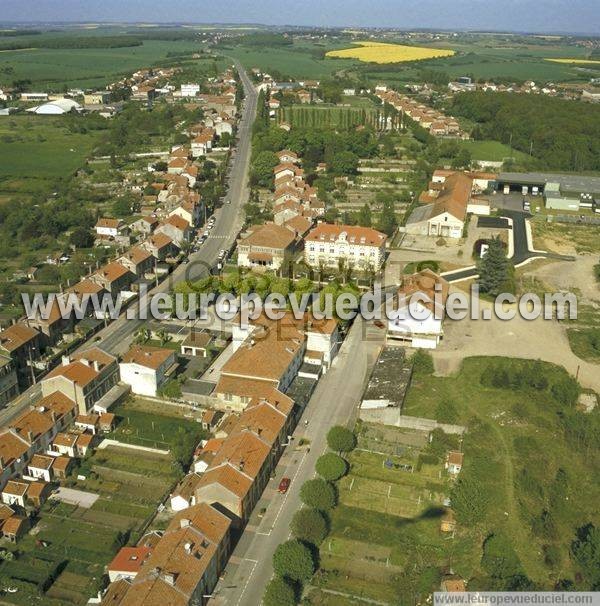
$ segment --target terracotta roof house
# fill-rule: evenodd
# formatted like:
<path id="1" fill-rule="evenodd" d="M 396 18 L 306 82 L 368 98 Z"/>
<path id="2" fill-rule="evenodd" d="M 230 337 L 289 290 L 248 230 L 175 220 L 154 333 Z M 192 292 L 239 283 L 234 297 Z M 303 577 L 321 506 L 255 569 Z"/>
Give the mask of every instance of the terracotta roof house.
<path id="1" fill-rule="evenodd" d="M 99 423 L 99 415 L 95 413 L 90 413 L 86 414 L 79 414 L 75 419 L 74 423 L 76 428 L 82 431 L 86 431 L 93 434 L 97 434 Z"/>
<path id="2" fill-rule="evenodd" d="M 449 451 L 446 458 L 445 467 L 450 475 L 455 476 L 459 474 L 462 468 L 464 457 L 464 453 L 455 451 Z"/>
<path id="3" fill-rule="evenodd" d="M 66 309 L 62 309 L 58 300 L 64 300 L 66 295 L 62 294 L 57 294 L 53 300 L 49 308 L 36 310 L 35 317 L 28 320 L 29 326 L 37 329 L 45 335 L 45 340 L 53 344 L 59 341 L 65 333 L 72 332 L 75 318 Z"/>
<path id="4" fill-rule="evenodd" d="M 449 291 L 449 285 L 446 280 L 429 269 L 425 269 L 412 275 L 403 277 L 402 282 L 398 290 L 398 302 L 388 322 L 387 338 L 414 348 L 435 349 L 443 337 L 443 324 L 445 316 L 445 305 Z"/>
<path id="5" fill-rule="evenodd" d="M 463 234 L 464 224 L 468 213 L 489 215 L 489 205 L 482 204 L 472 199 L 473 190 L 481 191 L 486 188 L 490 179 L 485 175 L 480 176 L 456 171 L 436 170 L 426 196 L 422 197 L 424 202 L 432 201 L 424 206 L 419 206 L 413 210 L 407 221 L 406 229 L 408 234 L 438 237 L 461 238 Z"/>
<path id="6" fill-rule="evenodd" d="M 41 479 L 46 482 L 51 482 L 53 478 L 53 474 L 52 467 L 54 458 L 47 455 L 35 454 L 28 463 L 27 468 L 27 472 L 28 476 L 37 479 Z"/>
<path id="7" fill-rule="evenodd" d="M 128 290 L 131 285 L 134 281 L 136 277 L 125 265 L 117 261 L 113 261 L 103 266 L 95 273 L 90 275 L 89 279 L 95 282 L 101 286 L 114 297 L 122 291 Z"/>
<path id="8" fill-rule="evenodd" d="M 99 430 L 106 433 L 112 431 L 115 423 L 115 414 L 106 412 L 100 415 L 99 420 Z"/>
<path id="9" fill-rule="evenodd" d="M 155 231 L 156 234 L 163 234 L 169 237 L 179 248 L 183 242 L 188 242 L 193 234 L 193 229 L 189 222 L 176 214 L 167 218 Z"/>
<path id="10" fill-rule="evenodd" d="M 131 583 L 122 602 L 128 606 L 187 606 L 204 601 L 203 596 L 211 593 L 225 565 L 230 549 L 230 532 L 231 520 L 209 505 L 203 503 L 187 509 L 177 514 Z"/>
<path id="11" fill-rule="evenodd" d="M 26 496 L 29 484 L 27 482 L 21 481 L 9 480 L 3 489 L 1 495 L 2 503 L 11 506 L 16 505 L 24 508 L 26 503 Z"/>
<path id="12" fill-rule="evenodd" d="M 28 518 L 22 516 L 14 515 L 4 521 L 1 528 L 2 536 L 12 542 L 17 542 L 29 528 L 29 522 Z"/>
<path id="13" fill-rule="evenodd" d="M 98 237 L 103 238 L 113 238 L 117 237 L 120 233 L 124 225 L 120 219 L 108 218 L 100 218 L 97 222 L 95 228 Z"/>
<path id="14" fill-rule="evenodd" d="M 32 458 L 37 454 L 45 451 L 58 431 L 74 418 L 75 408 L 75 403 L 67 398 L 62 394 L 52 393 L 38 402 L 36 407 L 26 411 L 14 419 L 7 428 L 0 432 L 0 488 L 11 478 L 21 473 L 26 473 L 27 466 Z"/>
<path id="15" fill-rule="evenodd" d="M 171 508 L 176 512 L 186 509 L 196 504 L 195 493 L 201 479 L 201 476 L 196 473 L 189 473 L 183 478 L 170 495 L 170 500 Z"/>
<path id="16" fill-rule="evenodd" d="M 208 357 L 209 346 L 213 339 L 211 334 L 206 331 L 191 330 L 187 336 L 181 344 L 181 354 L 186 355 L 204 357 Z"/>
<path id="17" fill-rule="evenodd" d="M 74 458 L 78 455 L 76 445 L 79 434 L 62 432 L 55 436 L 52 445 L 52 452 L 58 453 L 61 455 L 65 455 L 70 458 Z"/>
<path id="18" fill-rule="evenodd" d="M 37 481 L 29 483 L 26 498 L 28 502 L 36 508 L 40 508 L 46 501 L 50 492 L 50 484 L 45 481 Z"/>
<path id="19" fill-rule="evenodd" d="M 144 546 L 130 547 L 126 546 L 121 548 L 120 550 L 110 563 L 107 568 L 109 579 L 112 584 L 119 579 L 133 579 L 139 572 L 146 561 L 152 553 L 152 549 Z"/>
<path id="20" fill-rule="evenodd" d="M 154 259 L 151 253 L 145 248 L 140 245 L 132 247 L 117 261 L 132 273 L 139 278 L 143 277 L 146 273 L 150 273 L 154 267 Z"/>
<path id="21" fill-rule="evenodd" d="M 306 264 L 316 268 L 322 265 L 326 267 L 339 267 L 340 262 L 358 269 L 380 269 L 385 259 L 385 252 L 387 239 L 386 235 L 371 228 L 343 225 L 335 225 L 324 223 L 319 223 L 305 237 L 304 259 Z"/>
<path id="22" fill-rule="evenodd" d="M 296 216 L 289 219 L 284 222 L 283 226 L 288 229 L 299 239 L 304 238 L 311 228 L 313 224 L 312 220 L 304 216 Z"/>
<path id="23" fill-rule="evenodd" d="M 153 257 L 159 261 L 163 261 L 177 252 L 178 248 L 172 239 L 166 233 L 155 233 L 140 245 L 147 249 L 153 256 Z"/>
<path id="24" fill-rule="evenodd" d="M 85 351 L 63 359 L 63 363 L 51 371 L 42 381 L 42 394 L 46 396 L 58 390 L 76 403 L 79 413 L 85 414 L 113 387 L 117 384 L 119 379 L 118 366 L 116 358 L 94 346 Z"/>
<path id="25" fill-rule="evenodd" d="M 53 469 L 54 475 L 58 478 L 63 479 L 67 477 L 73 464 L 73 460 L 67 456 L 55 456 L 53 463 Z"/>
<path id="26" fill-rule="evenodd" d="M 249 229 L 249 234 L 238 239 L 238 266 L 247 267 L 258 270 L 278 270 L 293 254 L 296 236 L 293 231 L 274 223 L 268 223 L 263 225 L 255 226 Z"/>
<path id="27" fill-rule="evenodd" d="M 285 391 L 295 376 L 301 363 L 305 348 L 305 338 L 301 329 L 294 323 L 287 322 L 285 318 L 275 321 L 263 317 L 260 324 L 255 324 L 252 328 L 246 327 L 247 331 L 239 330 L 244 334 L 245 338 L 222 368 L 221 373 L 221 381 L 228 377 L 247 380 L 262 381 L 281 391 Z"/>
<path id="28" fill-rule="evenodd" d="M 39 358 L 43 351 L 46 339 L 42 333 L 34 328 L 22 323 L 18 323 L 10 326 L 0 332 L 0 354 L 10 358 L 13 362 L 17 374 L 18 384 L 21 389 L 26 388 L 31 382 L 31 370 L 29 366 L 29 361 Z"/>
<path id="29" fill-rule="evenodd" d="M 71 293 L 75 295 L 79 301 L 83 301 L 86 296 L 88 299 L 93 296 L 97 296 L 99 302 L 103 294 L 107 292 L 102 285 L 90 279 L 85 278 L 68 289 L 66 293 Z M 88 311 L 89 316 L 93 313 L 93 305 Z"/>
<path id="30" fill-rule="evenodd" d="M 278 157 L 281 164 L 291 163 L 295 164 L 299 162 L 299 158 L 297 154 L 290 150 L 282 150 L 276 153 Z"/>
<path id="31" fill-rule="evenodd" d="M 144 216 L 139 219 L 133 223 L 131 225 L 132 230 L 136 232 L 147 236 L 154 232 L 154 229 L 159 225 L 159 221 L 156 217 L 148 216 Z"/>

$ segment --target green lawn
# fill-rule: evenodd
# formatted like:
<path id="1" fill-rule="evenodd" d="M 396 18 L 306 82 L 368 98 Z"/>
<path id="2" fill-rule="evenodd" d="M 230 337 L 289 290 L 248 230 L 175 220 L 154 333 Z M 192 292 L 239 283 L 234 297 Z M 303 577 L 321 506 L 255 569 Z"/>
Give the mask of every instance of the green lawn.
<path id="1" fill-rule="evenodd" d="M 154 409 L 150 412 L 145 412 L 138 404 L 125 402 L 114 409 L 118 424 L 116 428 L 108 437 L 125 442 L 167 450 L 171 448 L 180 430 L 191 431 L 197 434 L 199 439 L 204 433 L 199 424 L 192 420 L 176 416 L 169 416 L 170 408 L 165 405 L 165 414 L 157 414 Z"/>
<path id="2" fill-rule="evenodd" d="M 497 141 L 491 140 L 478 141 L 470 140 L 460 141 L 459 145 L 470 152 L 473 160 L 480 161 L 488 161 L 499 162 L 509 158 L 514 158 L 517 162 L 522 161 L 531 160 L 530 156 Z"/>

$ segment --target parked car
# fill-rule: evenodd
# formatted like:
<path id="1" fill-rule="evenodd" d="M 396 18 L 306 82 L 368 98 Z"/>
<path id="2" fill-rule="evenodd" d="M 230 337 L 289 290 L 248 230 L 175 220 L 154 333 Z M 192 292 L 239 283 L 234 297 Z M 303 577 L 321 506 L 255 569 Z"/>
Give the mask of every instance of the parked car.
<path id="1" fill-rule="evenodd" d="M 278 492 L 282 494 L 285 494 L 288 490 L 291 483 L 291 479 L 287 477 L 284 477 L 280 482 L 278 488 Z"/>

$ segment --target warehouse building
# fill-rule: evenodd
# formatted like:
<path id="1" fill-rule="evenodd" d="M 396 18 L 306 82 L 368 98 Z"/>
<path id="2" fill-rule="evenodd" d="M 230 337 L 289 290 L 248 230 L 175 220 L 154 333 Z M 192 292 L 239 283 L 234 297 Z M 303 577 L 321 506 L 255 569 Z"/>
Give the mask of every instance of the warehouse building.
<path id="1" fill-rule="evenodd" d="M 577 211 L 581 208 L 600 209 L 600 177 L 595 177 L 571 174 L 533 172 L 525 173 L 505 172 L 498 175 L 497 181 L 498 189 L 506 193 L 517 191 L 523 194 L 542 195 L 548 209 Z"/>

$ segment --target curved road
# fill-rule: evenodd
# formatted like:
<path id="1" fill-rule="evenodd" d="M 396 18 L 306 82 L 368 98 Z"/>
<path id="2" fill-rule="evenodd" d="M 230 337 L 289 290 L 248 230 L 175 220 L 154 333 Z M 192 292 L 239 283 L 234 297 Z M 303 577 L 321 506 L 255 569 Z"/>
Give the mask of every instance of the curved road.
<path id="1" fill-rule="evenodd" d="M 538 258 L 546 258 L 575 261 L 574 257 L 545 252 L 530 250 L 527 233 L 526 221 L 531 215 L 521 211 L 507 210 L 503 210 L 501 216 L 512 220 L 512 233 L 514 249 L 513 255 L 511 259 L 515 267 L 531 259 Z M 473 266 L 468 268 L 453 271 L 442 274 L 445 279 L 450 283 L 478 277 L 477 267 Z"/>

